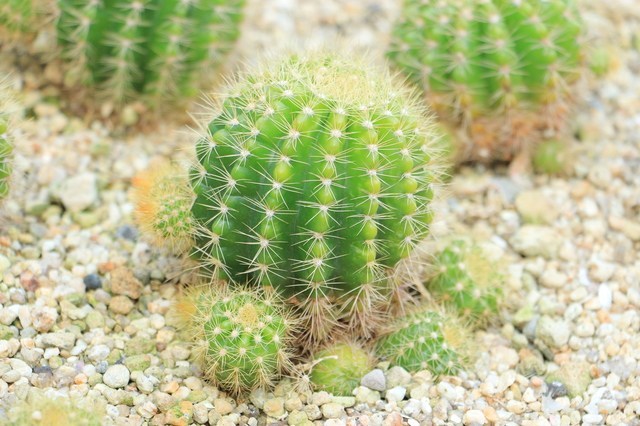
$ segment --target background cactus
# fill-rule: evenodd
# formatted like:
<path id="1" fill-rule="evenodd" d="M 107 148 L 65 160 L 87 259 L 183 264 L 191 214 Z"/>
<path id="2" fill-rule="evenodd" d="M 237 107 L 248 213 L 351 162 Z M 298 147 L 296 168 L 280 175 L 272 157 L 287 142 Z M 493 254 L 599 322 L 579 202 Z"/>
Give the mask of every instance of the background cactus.
<path id="1" fill-rule="evenodd" d="M 425 91 L 430 104 L 449 125 L 460 130 L 455 137 L 464 143 L 459 154 L 462 160 L 508 160 L 518 153 L 530 155 L 531 145 L 550 134 L 565 131 L 570 101 L 570 85 L 578 79 L 581 73 L 582 49 L 580 39 L 583 29 L 573 0 L 458 0 L 454 1 L 430 0 L 406 0 L 401 21 L 395 27 L 389 58 Z"/>
<path id="2" fill-rule="evenodd" d="M 66 426 L 70 425 L 87 426 L 101 426 L 106 423 L 99 413 L 104 411 L 104 407 L 99 407 L 94 404 L 88 409 L 77 402 L 66 397 L 48 397 L 41 395 L 35 398 L 30 395 L 28 403 L 20 402 L 12 404 L 7 411 L 7 416 L 8 420 L 1 423 L 5 426 Z"/>
<path id="3" fill-rule="evenodd" d="M 12 109 L 12 97 L 8 88 L 2 83 L 3 79 L 0 77 L 0 200 L 6 198 L 10 189 L 10 180 L 13 169 L 13 155 L 14 147 L 12 133 L 15 129 L 13 128 L 15 123 L 14 116 Z"/>
<path id="4" fill-rule="evenodd" d="M 66 83 L 70 85 L 81 82 L 87 85 L 96 85 L 104 95 L 119 102 L 142 96 L 150 106 L 160 106 L 159 102 L 169 99 L 186 98 L 197 95 L 200 88 L 211 82 L 216 75 L 214 71 L 221 63 L 239 34 L 239 23 L 244 0 L 171 0 L 167 1 L 153 0 L 99 1 L 75 0 L 23 0 L 16 2 L 9 0 L 0 10 L 0 23 L 5 23 L 12 34 L 21 29 L 35 31 L 44 29 L 43 34 L 56 34 L 62 57 L 68 64 L 65 74 Z"/>
<path id="5" fill-rule="evenodd" d="M 480 246 L 472 245 L 461 240 L 456 240 L 435 256 L 428 281 L 425 286 L 433 296 L 457 312 L 464 318 L 472 321 L 477 324 L 485 323 L 492 318 L 497 316 L 499 299 L 501 295 L 504 281 L 497 264 L 488 259 Z"/>
<path id="6" fill-rule="evenodd" d="M 387 326 L 382 337 L 376 342 L 376 354 L 391 361 L 392 365 L 400 366 L 409 371 L 427 370 L 436 375 L 454 375 L 468 363 L 472 338 L 468 326 L 455 315 L 449 314 L 434 306 L 423 306 L 411 313 L 397 319 Z"/>
<path id="7" fill-rule="evenodd" d="M 322 340 L 339 321 L 355 333 L 369 336 L 385 309 L 387 291 L 396 284 L 394 269 L 428 233 L 432 215 L 430 205 L 439 174 L 438 150 L 434 148 L 430 122 L 424 117 L 421 105 L 386 74 L 377 72 L 368 65 L 334 53 L 311 51 L 302 56 L 294 55 L 267 62 L 263 68 L 243 75 L 229 89 L 229 95 L 207 115 L 213 116 L 196 146 L 197 160 L 190 172 L 193 190 L 197 196 L 192 209 L 197 226 L 196 245 L 192 253 L 215 277 L 239 281 L 252 280 L 267 288 L 273 288 L 301 306 L 312 340 Z"/>
<path id="8" fill-rule="evenodd" d="M 209 286 L 197 286 L 187 290 L 177 301 L 174 311 L 181 329 L 195 341 L 195 353 L 197 358 L 204 367 L 206 377 L 216 385 L 235 394 L 260 388 L 269 388 L 280 375 L 290 369 L 293 352 L 290 342 L 297 323 L 289 308 L 272 295 L 266 295 L 258 290 L 231 290 L 227 288 L 213 288 Z"/>
<path id="9" fill-rule="evenodd" d="M 320 349 L 314 353 L 312 371 L 310 377 L 316 391 L 326 391 L 335 395 L 351 396 L 354 389 L 359 386 L 361 380 L 373 367 L 373 359 L 371 354 L 361 347 L 363 343 L 351 340 L 342 340 L 330 344 Z"/>

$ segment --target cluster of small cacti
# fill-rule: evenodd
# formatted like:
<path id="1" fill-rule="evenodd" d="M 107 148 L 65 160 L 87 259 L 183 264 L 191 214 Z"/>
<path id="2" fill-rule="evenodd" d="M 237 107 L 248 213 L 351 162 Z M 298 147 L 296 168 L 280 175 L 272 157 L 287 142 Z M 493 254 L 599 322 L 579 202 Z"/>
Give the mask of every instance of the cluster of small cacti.
<path id="1" fill-rule="evenodd" d="M 200 89 L 213 81 L 220 66 L 239 34 L 239 23 L 244 0 L 192 0 L 188 1 L 130 0 L 119 2 L 75 0 L 5 0 L 0 7 L 0 23 L 5 29 L 5 38 L 37 31 L 44 37 L 53 37 L 57 39 L 53 44 L 59 48 L 59 55 L 65 62 L 65 81 L 71 87 L 79 83 L 96 87 L 106 97 L 119 102 L 141 97 L 152 107 L 157 107 L 166 100 L 177 100 L 196 96 Z"/>
<path id="2" fill-rule="evenodd" d="M 12 404 L 6 411 L 7 421 L 0 420 L 0 424 L 4 426 L 101 426 L 108 424 L 98 413 L 102 410 L 95 406 L 82 406 L 66 397 L 47 397 L 43 395 L 36 397 L 29 396 L 28 402 L 20 402 Z"/>
<path id="3" fill-rule="evenodd" d="M 196 357 L 205 368 L 205 373 L 215 384 L 236 394 L 273 385 L 274 381 L 284 373 L 291 369 L 291 359 L 294 354 L 291 343 L 297 323 L 289 307 L 285 306 L 277 297 L 258 290 L 217 288 L 208 285 L 194 287 L 186 291 L 177 301 L 175 310 L 179 323 L 188 336 L 196 342 L 195 349 Z"/>
<path id="4" fill-rule="evenodd" d="M 12 108 L 12 97 L 7 87 L 3 85 L 1 77 L 0 80 L 0 201 L 7 197 L 10 190 L 10 180 L 13 169 L 13 156 L 14 146 L 12 133 L 16 130 L 14 128 L 15 120 Z"/>
<path id="5" fill-rule="evenodd" d="M 472 321 L 481 323 L 489 321 L 497 315 L 499 300 L 503 286 L 503 278 L 496 263 L 489 260 L 480 246 L 472 245 L 461 240 L 456 240 L 435 256 L 430 267 L 430 276 L 425 286 L 435 298 L 442 301 L 445 305 L 458 312 L 461 317 Z"/>
<path id="6" fill-rule="evenodd" d="M 392 62 L 424 89 L 428 101 L 445 123 L 453 127 L 459 147 L 459 158 L 485 161 L 511 159 L 518 154 L 530 156 L 533 145 L 551 133 L 561 134 L 566 128 L 571 96 L 570 85 L 580 77 L 583 52 L 580 40 L 583 30 L 574 0 L 461 0 L 453 1 L 431 0 L 407 0 L 404 6 L 402 19 L 394 29 L 392 44 L 388 55 Z"/>

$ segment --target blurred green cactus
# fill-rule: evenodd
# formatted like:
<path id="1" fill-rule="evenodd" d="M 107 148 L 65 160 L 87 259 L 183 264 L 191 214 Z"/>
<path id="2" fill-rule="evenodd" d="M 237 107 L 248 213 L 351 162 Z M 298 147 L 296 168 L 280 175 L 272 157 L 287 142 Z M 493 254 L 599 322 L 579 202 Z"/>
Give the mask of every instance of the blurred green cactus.
<path id="1" fill-rule="evenodd" d="M 4 78 L 0 78 L 0 200 L 6 198 L 10 190 L 10 181 L 13 169 L 13 154 L 14 150 L 13 133 L 15 130 L 15 120 L 13 108 L 13 99 L 9 89 L 3 83 Z"/>
<path id="2" fill-rule="evenodd" d="M 351 396 L 354 389 L 359 386 L 361 380 L 373 367 L 373 359 L 371 354 L 363 348 L 362 342 L 347 340 L 342 340 L 324 346 L 315 352 L 313 358 L 313 365 L 310 379 L 317 391 L 326 391 L 335 395 Z"/>

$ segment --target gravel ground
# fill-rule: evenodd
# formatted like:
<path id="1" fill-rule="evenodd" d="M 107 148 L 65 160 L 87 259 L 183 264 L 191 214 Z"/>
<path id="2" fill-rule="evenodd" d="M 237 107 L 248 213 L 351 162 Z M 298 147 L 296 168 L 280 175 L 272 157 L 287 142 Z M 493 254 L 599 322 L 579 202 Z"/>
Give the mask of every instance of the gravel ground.
<path id="1" fill-rule="evenodd" d="M 190 351 L 165 315 L 181 285 L 175 259 L 160 256 L 138 238 L 131 219 L 130 179 L 156 159 L 176 156 L 175 151 L 191 140 L 188 128 L 162 124 L 157 133 L 137 134 L 110 130 L 103 124 L 63 115 L 49 100 L 51 88 L 33 83 L 35 76 L 14 71 L 10 79 L 25 89 L 19 99 L 33 118 L 25 122 L 17 165 L 22 172 L 11 200 L 5 203 L 0 248 L 0 412 L 38 392 L 84 399 L 107 410 L 107 424 L 126 425 L 209 425 L 385 426 L 445 424 L 558 425 L 638 424 L 640 413 L 640 262 L 637 255 L 640 239 L 640 2 L 616 0 L 600 6 L 595 1 L 584 5 L 591 30 L 611 43 L 613 69 L 600 84 L 585 84 L 577 117 L 574 161 L 565 177 L 534 176 L 516 184 L 500 171 L 464 167 L 450 184 L 450 196 L 442 206 L 442 220 L 451 232 L 468 234 L 503 260 L 508 278 L 508 299 L 502 314 L 503 326 L 476 333 L 480 359 L 466 372 L 437 382 L 428 372 L 411 373 L 380 363 L 385 380 L 365 380 L 352 397 L 334 397 L 322 391 L 309 396 L 295 393 L 286 379 L 271 393 L 255 392 L 246 400 L 235 400 L 201 380 L 201 370 L 189 361 Z M 348 44 L 358 43 L 376 56 L 383 51 L 391 24 L 398 12 L 397 0 L 306 1 L 298 0 L 251 1 L 238 51 L 252 61 L 261 48 L 287 45 L 294 37 L 310 41 L 341 38 Z"/>

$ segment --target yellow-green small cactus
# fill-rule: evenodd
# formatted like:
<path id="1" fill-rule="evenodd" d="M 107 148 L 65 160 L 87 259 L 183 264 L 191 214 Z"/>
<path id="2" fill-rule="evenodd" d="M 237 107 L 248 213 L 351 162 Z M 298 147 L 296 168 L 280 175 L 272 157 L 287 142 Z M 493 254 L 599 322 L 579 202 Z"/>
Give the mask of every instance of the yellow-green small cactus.
<path id="1" fill-rule="evenodd" d="M 7 422 L 0 421 L 3 426 L 105 426 L 108 424 L 105 420 L 104 415 L 99 414 L 103 410 L 99 407 L 80 404 L 66 397 L 47 397 L 43 395 L 36 397 L 30 395 L 27 403 L 21 402 L 10 407 L 6 410 Z"/>
<path id="2" fill-rule="evenodd" d="M 13 133 L 15 130 L 15 121 L 12 98 L 9 88 L 2 83 L 3 79 L 0 77 L 0 201 L 8 196 L 10 189 L 10 180 L 13 169 L 14 140 Z"/>
<path id="3" fill-rule="evenodd" d="M 316 391 L 326 391 L 335 395 L 351 396 L 354 389 L 359 386 L 360 380 L 373 368 L 374 362 L 372 354 L 368 350 L 363 348 L 363 342 L 347 339 L 343 339 L 324 346 L 314 353 L 313 358 L 310 379 L 314 386 Z"/>

